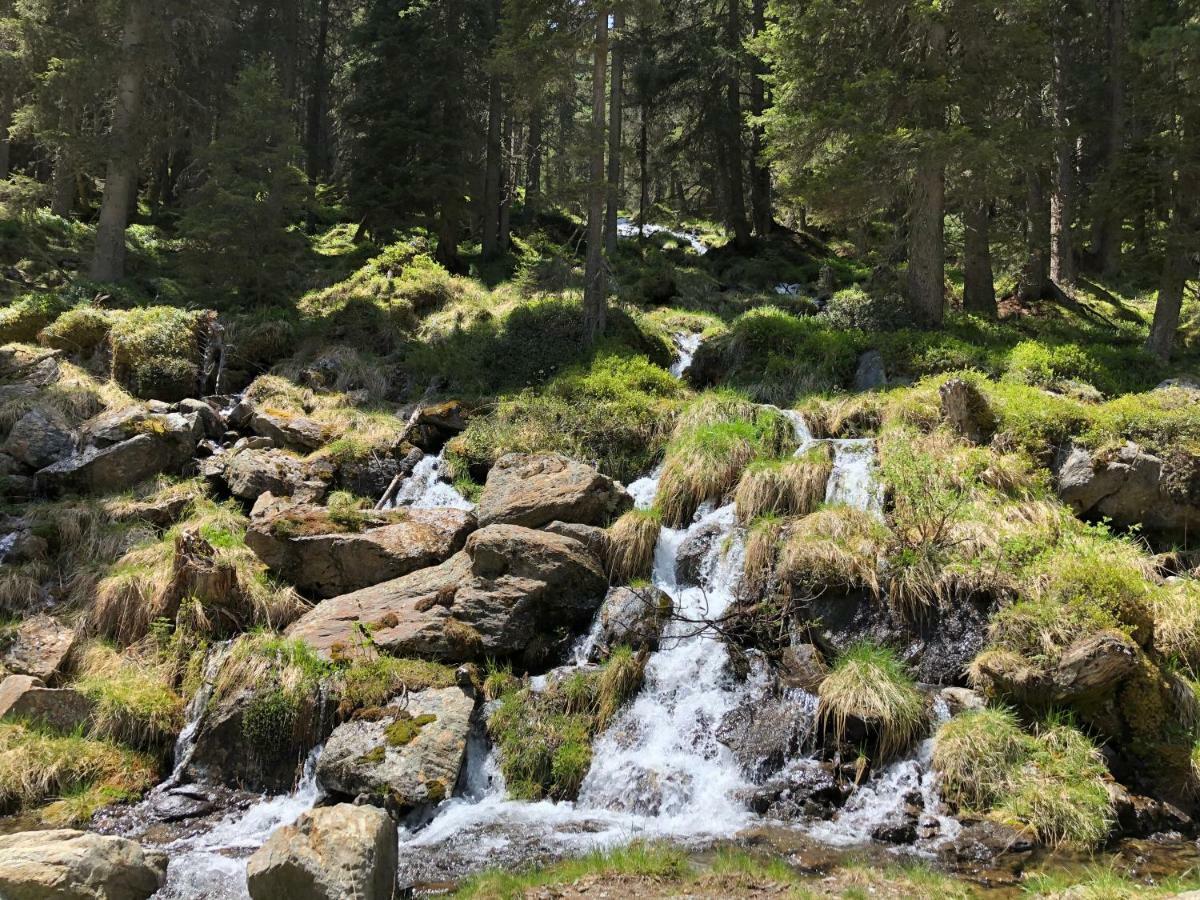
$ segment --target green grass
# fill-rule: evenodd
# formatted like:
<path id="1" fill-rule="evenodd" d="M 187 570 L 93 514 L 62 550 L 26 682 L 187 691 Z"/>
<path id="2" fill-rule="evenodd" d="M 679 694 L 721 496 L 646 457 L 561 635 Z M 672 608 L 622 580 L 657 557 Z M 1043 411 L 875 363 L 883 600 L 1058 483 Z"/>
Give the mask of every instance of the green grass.
<path id="1" fill-rule="evenodd" d="M 849 649 L 837 660 L 829 675 L 818 688 L 818 715 L 825 727 L 831 727 L 838 743 L 845 741 L 851 719 L 866 724 L 874 741 L 875 763 L 886 761 L 902 751 L 924 732 L 928 725 L 927 703 L 898 657 L 889 649 L 863 643 Z"/>
<path id="2" fill-rule="evenodd" d="M 443 688 L 455 685 L 454 671 L 450 668 L 430 661 L 380 656 L 373 659 L 354 659 L 337 673 L 335 681 L 339 704 L 339 714 L 347 718 L 354 710 L 381 706 L 403 691 L 414 692 L 432 688 Z"/>
<path id="3" fill-rule="evenodd" d="M 102 644 L 93 644 L 83 652 L 80 664 L 81 675 L 73 686 L 97 704 L 91 731 L 94 736 L 147 750 L 163 750 L 173 742 L 183 724 L 183 700 L 172 687 L 173 672 L 156 661 L 139 659 Z"/>

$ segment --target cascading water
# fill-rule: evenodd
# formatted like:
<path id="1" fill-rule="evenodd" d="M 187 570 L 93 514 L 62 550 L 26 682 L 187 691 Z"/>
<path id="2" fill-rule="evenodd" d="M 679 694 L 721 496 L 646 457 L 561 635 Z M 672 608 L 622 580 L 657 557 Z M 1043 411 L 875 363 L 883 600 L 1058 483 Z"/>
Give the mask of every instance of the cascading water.
<path id="1" fill-rule="evenodd" d="M 189 702 L 185 711 L 185 724 L 177 738 L 174 750 L 174 764 L 172 774 L 154 790 L 159 792 L 178 785 L 182 780 L 184 773 L 194 754 L 197 734 L 215 686 L 217 676 L 231 646 L 231 642 L 222 642 L 212 650 L 206 662 L 202 682 L 200 686 Z"/>
<path id="2" fill-rule="evenodd" d="M 815 439 L 802 414 L 793 410 L 786 410 L 782 412 L 792 423 L 796 439 L 799 445 L 795 455 L 801 455 L 816 444 L 828 444 L 833 452 L 833 468 L 827 484 L 825 502 L 831 504 L 843 504 L 881 515 L 883 510 L 883 495 L 876 469 L 875 441 L 871 439 Z"/>
<path id="3" fill-rule="evenodd" d="M 664 226 L 646 223 L 640 227 L 625 217 L 619 217 L 617 224 L 617 232 L 619 237 L 626 238 L 635 238 L 644 234 L 648 236 L 659 233 L 664 233 L 685 242 L 699 255 L 705 255 L 709 248 L 694 234 L 682 231 L 673 230 Z"/>
<path id="4" fill-rule="evenodd" d="M 475 506 L 450 484 L 442 479 L 444 461 L 444 450 L 436 456 L 427 455 L 417 464 L 412 473 L 405 481 L 387 508 L 393 509 L 403 507 L 422 509 L 433 508 L 449 508 L 470 510 Z"/>
<path id="5" fill-rule="evenodd" d="M 13 532 L 0 537 L 0 566 L 4 563 L 5 559 L 12 550 L 16 543 L 18 536 L 18 532 Z"/>
<path id="6" fill-rule="evenodd" d="M 676 361 L 670 366 L 670 373 L 677 378 L 681 378 L 691 365 L 702 340 L 702 335 L 698 333 L 692 334 L 686 333 L 677 336 L 675 340 L 678 355 Z"/>

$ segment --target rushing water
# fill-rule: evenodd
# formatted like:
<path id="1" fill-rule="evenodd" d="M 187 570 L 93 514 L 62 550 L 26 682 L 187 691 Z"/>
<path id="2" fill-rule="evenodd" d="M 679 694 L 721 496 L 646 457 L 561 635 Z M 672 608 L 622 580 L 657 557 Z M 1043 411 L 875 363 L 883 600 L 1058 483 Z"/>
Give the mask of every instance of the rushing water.
<path id="1" fill-rule="evenodd" d="M 648 236 L 659 233 L 664 233 L 686 243 L 699 255 L 705 255 L 709 248 L 695 234 L 683 231 L 673 230 L 667 227 L 648 223 L 640 227 L 626 217 L 619 217 L 617 224 L 617 232 L 619 237 L 626 238 L 635 238 L 644 234 Z"/>
<path id="2" fill-rule="evenodd" d="M 869 511 L 877 515 L 883 515 L 883 490 L 877 474 L 875 443 L 873 439 L 815 439 L 802 414 L 793 410 L 783 411 L 792 423 L 799 446 L 795 455 L 799 455 L 818 444 L 828 444 L 833 452 L 833 468 L 827 484 L 825 503 L 842 504 Z"/>
<path id="3" fill-rule="evenodd" d="M 18 532 L 13 532 L 0 537 L 0 565 L 3 565 L 5 559 L 15 545 L 18 538 Z"/>
<path id="4" fill-rule="evenodd" d="M 445 449 L 436 456 L 427 455 L 417 464 L 412 473 L 405 481 L 388 507 L 393 509 L 403 507 L 422 509 L 431 508 L 449 508 L 470 510 L 475 507 L 451 484 L 443 479 L 444 459 Z"/>
<path id="5" fill-rule="evenodd" d="M 155 791 L 161 791 L 179 784 L 182 780 L 186 769 L 194 755 L 197 736 L 221 667 L 227 657 L 231 642 L 222 642 L 213 648 L 206 662 L 201 684 L 189 702 L 185 711 L 185 723 L 177 738 L 173 754 L 174 765 L 172 773 Z"/>

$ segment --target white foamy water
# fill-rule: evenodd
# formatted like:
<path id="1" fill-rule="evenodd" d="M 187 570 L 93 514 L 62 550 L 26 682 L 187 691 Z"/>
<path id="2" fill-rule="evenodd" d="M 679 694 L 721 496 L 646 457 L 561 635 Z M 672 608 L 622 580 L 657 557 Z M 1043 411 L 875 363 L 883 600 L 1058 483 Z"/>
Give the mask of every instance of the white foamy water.
<path id="1" fill-rule="evenodd" d="M 799 446 L 796 452 L 797 457 L 818 443 L 829 445 L 833 453 L 833 467 L 828 481 L 825 500 L 826 504 L 841 504 L 868 511 L 880 516 L 883 512 L 883 489 L 878 476 L 874 439 L 815 439 L 802 414 L 794 410 L 784 410 L 783 413 L 792 423 Z"/>
<path id="2" fill-rule="evenodd" d="M 246 858 L 265 843 L 267 839 L 277 828 L 294 823 L 300 816 L 314 807 L 322 796 L 316 777 L 316 764 L 322 747 L 317 747 L 308 755 L 300 782 L 293 793 L 262 798 L 244 811 L 231 814 L 203 833 L 176 841 L 161 848 L 169 857 L 166 884 L 155 896 L 158 900 L 249 900 L 245 874 Z"/>
<path id="3" fill-rule="evenodd" d="M 159 792 L 178 785 L 195 752 L 196 738 L 215 685 L 216 679 L 231 647 L 231 642 L 226 641 L 216 645 L 211 652 L 205 664 L 202 683 L 189 702 L 185 711 L 185 724 L 176 740 L 173 759 L 174 764 L 172 774 L 154 790 Z"/>
<path id="4" fill-rule="evenodd" d="M 617 233 L 620 238 L 638 238 L 643 233 L 648 236 L 659 233 L 665 233 L 686 243 L 699 255 L 705 255 L 709 248 L 695 234 L 687 232 L 674 230 L 667 227 L 648 223 L 640 227 L 626 217 L 619 217 L 617 224 Z"/>
<path id="5" fill-rule="evenodd" d="M 473 510 L 475 505 L 465 498 L 454 486 L 444 479 L 444 450 L 436 456 L 427 455 L 415 466 L 413 472 L 404 482 L 387 508 L 391 509 L 406 507 L 419 509 L 438 508 L 451 508 L 465 510 Z"/>
<path id="6" fill-rule="evenodd" d="M 4 563 L 5 559 L 12 550 L 16 543 L 18 536 L 18 532 L 13 532 L 0 537 L 0 566 Z"/>
<path id="7" fill-rule="evenodd" d="M 670 373 L 677 378 L 681 378 L 691 365 L 695 354 L 701 343 L 703 337 L 698 333 L 683 333 L 675 336 L 675 342 L 678 354 L 676 360 L 669 369 Z"/>

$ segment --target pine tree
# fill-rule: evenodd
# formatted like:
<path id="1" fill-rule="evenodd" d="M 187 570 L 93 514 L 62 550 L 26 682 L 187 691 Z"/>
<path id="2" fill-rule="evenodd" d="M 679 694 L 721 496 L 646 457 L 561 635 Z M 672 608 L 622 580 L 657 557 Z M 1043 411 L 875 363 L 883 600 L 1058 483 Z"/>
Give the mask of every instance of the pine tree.
<path id="1" fill-rule="evenodd" d="M 241 298 L 265 300 L 278 295 L 303 241 L 295 226 L 308 198 L 305 176 L 296 165 L 299 153 L 291 111 L 281 94 L 273 68 L 263 63 L 244 69 L 230 91 L 230 111 L 221 124 L 221 135 L 203 152 L 201 160 L 205 176 L 180 222 L 180 233 L 186 243 L 189 268 L 195 279 L 211 288 L 232 287 Z"/>

